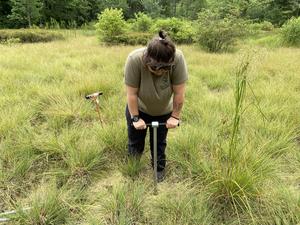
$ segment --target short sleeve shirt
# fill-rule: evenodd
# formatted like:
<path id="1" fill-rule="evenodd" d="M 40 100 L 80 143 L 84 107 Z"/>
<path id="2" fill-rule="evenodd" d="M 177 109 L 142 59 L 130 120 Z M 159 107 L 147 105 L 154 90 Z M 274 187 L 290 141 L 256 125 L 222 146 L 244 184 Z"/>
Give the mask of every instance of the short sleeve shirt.
<path id="1" fill-rule="evenodd" d="M 175 54 L 174 65 L 170 71 L 163 74 L 159 76 L 154 74 L 150 72 L 143 62 L 142 58 L 146 48 L 141 48 L 135 50 L 129 54 L 125 66 L 125 84 L 134 88 L 138 88 L 138 106 L 139 110 L 152 116 L 156 116 L 165 115 L 172 112 L 173 108 L 173 94 L 172 85 L 177 85 L 185 83 L 188 79 L 188 75 L 186 63 L 182 52 L 177 49 Z"/>

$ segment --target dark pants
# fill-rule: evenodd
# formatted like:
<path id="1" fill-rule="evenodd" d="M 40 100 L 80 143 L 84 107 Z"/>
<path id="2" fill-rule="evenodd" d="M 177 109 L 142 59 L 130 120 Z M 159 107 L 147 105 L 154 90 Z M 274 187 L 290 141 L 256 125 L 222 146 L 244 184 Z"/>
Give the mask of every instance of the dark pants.
<path id="1" fill-rule="evenodd" d="M 127 121 L 128 139 L 128 152 L 130 156 L 140 157 L 144 150 L 146 133 L 148 128 L 143 130 L 137 130 L 132 126 L 131 122 L 131 118 L 127 105 L 126 107 L 126 117 Z M 159 126 L 157 129 L 157 166 L 157 170 L 160 171 L 164 170 L 166 163 L 166 158 L 165 151 L 167 143 L 166 141 L 168 130 L 165 126 Z M 139 115 L 146 123 L 150 123 L 153 121 L 157 121 L 161 123 L 165 123 L 170 117 L 171 113 L 166 115 L 158 116 L 151 116 L 143 112 L 139 111 Z M 153 128 L 150 127 L 150 140 L 151 158 L 151 162 L 153 167 Z"/>

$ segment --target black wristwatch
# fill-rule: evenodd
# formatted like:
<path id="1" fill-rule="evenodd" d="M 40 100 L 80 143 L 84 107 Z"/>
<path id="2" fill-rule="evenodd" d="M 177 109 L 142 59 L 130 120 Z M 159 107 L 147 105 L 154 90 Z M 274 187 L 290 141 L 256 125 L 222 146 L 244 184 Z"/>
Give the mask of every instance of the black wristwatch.
<path id="1" fill-rule="evenodd" d="M 135 115 L 131 116 L 131 122 L 133 123 L 134 122 L 138 122 L 140 118 L 139 115 Z"/>

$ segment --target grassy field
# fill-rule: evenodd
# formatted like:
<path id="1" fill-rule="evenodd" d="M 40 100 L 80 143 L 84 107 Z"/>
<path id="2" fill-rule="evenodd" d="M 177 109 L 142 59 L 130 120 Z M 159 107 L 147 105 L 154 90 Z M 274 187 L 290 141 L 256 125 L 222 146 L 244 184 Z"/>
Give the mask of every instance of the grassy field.
<path id="1" fill-rule="evenodd" d="M 240 44 L 240 50 L 229 54 L 208 54 L 196 46 L 177 46 L 184 52 L 188 65 L 190 77 L 187 87 L 186 99 L 182 115 L 183 125 L 169 132 L 167 152 L 168 163 L 166 180 L 158 186 L 159 194 L 153 195 L 152 176 L 148 146 L 140 163 L 126 159 L 125 89 L 123 82 L 123 69 L 127 54 L 138 46 L 101 46 L 95 36 L 85 36 L 79 33 L 69 36 L 67 40 L 48 43 L 0 45 L 0 212 L 17 209 L 17 213 L 10 216 L 12 224 L 113 224 L 117 225 L 142 224 L 186 225 L 199 224 L 248 224 L 293 225 L 300 224 L 300 48 L 264 48 L 255 41 Z M 100 97 L 101 115 L 104 122 L 100 123 L 93 104 L 84 99 L 85 95 L 99 90 L 105 93 Z M 247 70 L 239 75 L 240 68 L 248 64 Z"/>

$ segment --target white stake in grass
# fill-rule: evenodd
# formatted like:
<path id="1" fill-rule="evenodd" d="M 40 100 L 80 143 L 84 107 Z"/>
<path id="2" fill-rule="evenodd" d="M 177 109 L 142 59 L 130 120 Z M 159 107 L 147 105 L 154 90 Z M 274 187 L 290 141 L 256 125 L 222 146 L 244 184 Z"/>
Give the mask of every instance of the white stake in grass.
<path id="1" fill-rule="evenodd" d="M 7 216 L 15 214 L 19 211 L 27 211 L 31 209 L 31 207 L 27 207 L 29 208 L 24 208 L 20 210 L 15 210 L 7 211 L 0 213 L 0 223 L 5 222 L 7 222 L 11 220 L 10 218 L 6 217 Z"/>

